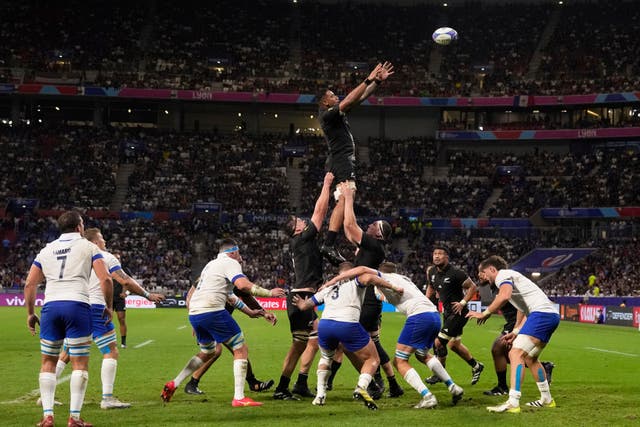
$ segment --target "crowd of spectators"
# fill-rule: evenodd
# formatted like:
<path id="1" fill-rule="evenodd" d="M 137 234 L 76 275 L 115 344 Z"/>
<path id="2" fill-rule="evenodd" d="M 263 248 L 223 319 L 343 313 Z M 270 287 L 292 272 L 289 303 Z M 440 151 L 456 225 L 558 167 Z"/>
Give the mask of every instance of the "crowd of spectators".
<path id="1" fill-rule="evenodd" d="M 636 127 L 640 125 L 640 117 L 634 109 L 630 113 L 618 115 L 615 120 L 607 118 L 594 118 L 585 113 L 581 117 L 577 117 L 573 120 L 566 120 L 556 114 L 554 118 L 547 114 L 542 115 L 538 114 L 532 114 L 519 120 L 506 122 L 484 123 L 480 125 L 470 122 L 466 122 L 456 119 L 441 120 L 438 130 L 473 130 L 494 131 L 517 130 L 544 130 L 567 129 L 589 129 L 619 127 Z"/>
<path id="2" fill-rule="evenodd" d="M 219 239 L 226 235 L 237 237 L 242 244 L 247 274 L 263 287 L 286 286 L 292 282 L 292 268 L 287 250 L 288 238 L 278 231 L 281 220 L 291 210 L 286 170 L 287 165 L 303 169 L 302 215 L 310 215 L 323 177 L 326 145 L 320 137 L 303 137 L 292 141 L 281 135 L 250 136 L 239 134 L 222 136 L 215 133 L 181 133 L 139 129 L 131 131 L 77 127 L 41 128 L 5 128 L 0 132 L 3 169 L 18 172 L 3 175 L 2 197 L 39 198 L 41 208 L 62 209 L 73 207 L 107 209 L 113 195 L 113 178 L 118 162 L 135 163 L 124 210 L 189 211 L 193 202 L 221 202 L 223 214 L 160 222 L 145 220 L 87 220 L 87 226 L 97 225 L 102 228 L 110 249 L 120 255 L 125 268 L 151 290 L 180 293 L 187 290 L 196 273 L 193 268 L 193 257 L 212 257 Z M 614 206 L 640 206 L 637 169 L 638 153 L 631 146 L 617 149 L 598 149 L 586 154 L 559 153 L 543 151 L 515 154 L 456 152 L 447 157 L 451 168 L 447 180 L 429 180 L 424 170 L 437 164 L 438 148 L 433 140 L 417 137 L 400 140 L 371 140 L 361 145 L 356 213 L 364 226 L 374 218 L 385 217 L 391 221 L 395 239 L 408 245 L 390 245 L 388 258 L 404 264 L 404 269 L 420 282 L 434 241 L 447 241 L 455 261 L 473 273 L 479 260 L 491 252 L 503 254 L 510 262 L 537 246 L 581 246 L 589 242 L 563 238 L 561 233 L 523 238 L 478 235 L 440 236 L 420 218 L 445 217 L 477 217 L 492 191 L 490 178 L 498 165 L 521 166 L 523 174 L 505 184 L 503 194 L 487 215 L 493 217 L 528 217 L 541 207 Z M 58 234 L 52 219 L 27 216 L 6 216 L 2 228 L 1 278 L 3 287 L 20 287 L 35 253 Z M 286 161 L 282 149 L 287 143 L 306 144 L 307 151 L 300 164 Z M 399 208 L 418 209 L 418 218 L 410 221 L 400 218 Z M 346 257 L 353 257 L 354 248 L 342 239 L 341 248 Z M 620 292 L 620 284 L 609 287 L 614 294 Z M 599 246 L 614 244 L 607 240 Z"/>
<path id="3" fill-rule="evenodd" d="M 600 296 L 629 296 L 638 294 L 637 278 L 640 273 L 640 264 L 636 261 L 640 255 L 640 242 L 636 239 L 628 241 L 604 240 L 592 242 L 590 246 L 600 248 L 590 255 L 572 265 L 564 268 L 556 274 L 549 277 L 542 281 L 542 286 L 551 296 L 581 296 L 591 292 L 594 285 L 599 288 Z M 597 278 L 595 283 L 590 285 L 588 278 L 593 275 Z"/>
<path id="4" fill-rule="evenodd" d="M 117 143 L 112 132 L 92 127 L 62 127 L 58 128 L 20 127 L 4 127 L 0 128 L 0 169 L 13 172 L 0 175 L 0 200 L 6 200 L 10 198 L 32 198 L 40 200 L 39 208 L 48 209 L 63 208 L 67 206 L 82 206 L 88 209 L 108 209 L 115 187 L 115 174 L 118 166 Z"/>
<path id="5" fill-rule="evenodd" d="M 142 134 L 138 136 L 135 152 L 135 170 L 129 178 L 129 191 L 123 209 L 128 210 L 157 210 L 180 211 L 191 210 L 193 203 L 202 202 L 221 203 L 224 210 L 230 213 L 252 212 L 257 213 L 287 212 L 289 203 L 285 161 L 282 156 L 282 149 L 288 139 L 280 135 L 263 135 L 259 137 L 252 137 L 240 134 L 221 136 L 211 133 L 179 133 L 169 132 Z"/>
<path id="6" fill-rule="evenodd" d="M 90 5 L 75 0 L 63 3 L 5 3 L 0 12 L 13 19 L 0 22 L 0 32 L 7 41 L 0 48 L 0 66 L 6 82 L 23 82 L 54 77 L 88 85 L 234 91 L 315 93 L 328 86 L 342 94 L 366 77 L 370 65 L 384 59 L 396 63 L 396 75 L 381 87 L 378 94 L 404 96 L 446 96 L 592 93 L 636 90 L 640 81 L 637 35 L 640 13 L 631 1 L 621 1 L 612 6 L 607 3 L 591 2 L 559 6 L 551 3 L 519 4 L 517 8 L 474 2 L 446 7 L 430 4 L 401 5 L 312 2 L 225 0 L 213 4 L 200 0 L 185 8 L 183 4 L 161 0 L 134 7 L 120 0 L 111 2 L 102 14 Z M 533 76 L 527 72 L 542 35 L 557 6 L 561 17 L 542 55 L 540 70 Z M 460 40 L 443 48 L 431 41 L 431 31 L 444 23 L 458 29 Z"/>
<path id="7" fill-rule="evenodd" d="M 528 217 L 541 207 L 559 207 L 564 208 L 606 206 L 637 206 L 640 202 L 640 195 L 637 190 L 640 180 L 637 173 L 639 154 L 636 150 L 628 149 L 598 151 L 591 163 L 580 163 L 581 167 L 568 176 L 545 176 L 540 179 L 527 179 L 523 177 L 510 181 L 506 184 L 500 197 L 488 211 L 488 216 L 497 217 Z"/>

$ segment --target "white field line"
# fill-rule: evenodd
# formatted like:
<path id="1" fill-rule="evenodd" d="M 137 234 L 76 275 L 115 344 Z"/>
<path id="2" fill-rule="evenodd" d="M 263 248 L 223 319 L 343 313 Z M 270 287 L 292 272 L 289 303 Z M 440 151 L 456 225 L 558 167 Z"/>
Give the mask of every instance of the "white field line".
<path id="1" fill-rule="evenodd" d="M 0 402 L 0 404 L 19 404 L 37 397 L 39 397 L 40 393 L 40 389 L 38 388 L 32 390 L 24 395 L 17 398 L 13 400 Z M 69 381 L 72 375 L 67 375 L 57 380 L 57 385 L 65 383 Z"/>
<path id="2" fill-rule="evenodd" d="M 183 325 L 181 326 L 180 326 L 176 329 L 179 330 L 187 328 L 187 325 Z"/>
<path id="3" fill-rule="evenodd" d="M 608 353 L 621 355 L 633 357 L 638 357 L 639 355 L 637 354 L 627 353 L 609 350 L 591 347 L 585 347 L 585 349 L 602 352 Z"/>
<path id="4" fill-rule="evenodd" d="M 133 347 L 136 349 L 140 348 L 149 344 L 155 341 L 153 340 L 147 340 Z"/>

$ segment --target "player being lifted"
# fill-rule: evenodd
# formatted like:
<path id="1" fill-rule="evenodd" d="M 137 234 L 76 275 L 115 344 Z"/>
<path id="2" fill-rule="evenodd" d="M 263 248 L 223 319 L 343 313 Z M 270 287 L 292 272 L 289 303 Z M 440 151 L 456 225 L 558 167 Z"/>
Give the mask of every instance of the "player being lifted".
<path id="1" fill-rule="evenodd" d="M 327 89 L 317 96 L 319 108 L 319 121 L 328 145 L 327 170 L 333 173 L 336 186 L 334 197 L 337 202 L 330 217 L 328 232 L 324 244 L 320 249 L 323 255 L 335 266 L 345 261 L 344 257 L 338 252 L 334 245 L 338 234 L 343 224 L 344 216 L 344 200 L 339 185 L 345 182 L 351 188 L 355 190 L 356 186 L 355 181 L 356 177 L 355 170 L 356 150 L 353 136 L 346 115 L 350 110 L 364 101 L 373 93 L 376 88 L 394 72 L 392 64 L 385 61 L 383 65 L 379 62 L 366 79 L 355 88 L 341 101 L 332 91 Z"/>

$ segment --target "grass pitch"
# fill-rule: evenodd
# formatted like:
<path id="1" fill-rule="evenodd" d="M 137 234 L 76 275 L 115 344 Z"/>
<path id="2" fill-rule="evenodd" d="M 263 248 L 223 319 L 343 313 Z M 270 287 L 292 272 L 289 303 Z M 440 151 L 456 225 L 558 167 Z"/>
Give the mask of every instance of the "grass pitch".
<path id="1" fill-rule="evenodd" d="M 434 410 L 418 410 L 411 408 L 419 399 L 418 394 L 399 378 L 406 394 L 399 399 L 381 398 L 378 411 L 370 411 L 351 397 L 358 375 L 346 359 L 323 408 L 312 406 L 310 398 L 296 402 L 272 400 L 272 392 L 254 393 L 247 390 L 247 395 L 266 404 L 259 408 L 232 408 L 233 382 L 231 355 L 227 350 L 199 383 L 206 394 L 202 396 L 186 395 L 181 385 L 169 404 L 164 405 L 159 397 L 163 384 L 174 377 L 197 350 L 185 310 L 181 309 L 128 310 L 128 348 L 121 350 L 114 395 L 134 405 L 130 409 L 105 411 L 99 408 L 101 392 L 99 351 L 93 348 L 90 365 L 90 378 L 82 418 L 99 426 L 194 426 L 246 425 L 275 426 L 300 425 L 308 426 L 419 425 L 423 423 L 482 426 L 487 425 L 543 426 L 640 425 L 640 331 L 631 328 L 562 322 L 542 358 L 556 363 L 551 390 L 558 407 L 551 409 L 523 409 L 521 414 L 490 414 L 484 407 L 503 402 L 507 398 L 485 396 L 482 392 L 494 386 L 496 381 L 489 349 L 503 322 L 497 315 L 482 327 L 470 322 L 465 330 L 464 341 L 474 356 L 486 365 L 478 385 L 470 386 L 471 370 L 458 356 L 450 354 L 447 367 L 455 381 L 465 389 L 464 399 L 455 407 L 451 406 L 450 395 L 441 383 L 431 387 L 440 404 Z M 42 413 L 37 405 L 40 358 L 38 338 L 30 335 L 26 327 L 26 310 L 22 308 L 1 308 L 0 312 L 2 384 L 0 388 L 0 418 L 4 426 L 29 426 L 40 420 Z M 286 312 L 277 312 L 280 321 L 274 328 L 261 319 L 250 319 L 240 313 L 234 314 L 246 335 L 251 360 L 258 378 L 278 381 L 283 359 L 290 342 Z M 385 313 L 382 336 L 384 346 L 391 355 L 405 317 L 394 313 Z M 57 425 L 63 425 L 68 417 L 69 385 L 67 377 L 72 372 L 68 365 L 55 397 L 66 405 L 55 408 Z M 539 394 L 528 370 L 523 385 L 522 403 L 538 398 Z M 431 374 L 426 367 L 411 360 L 423 378 Z M 315 387 L 315 363 L 309 380 L 311 388 Z"/>

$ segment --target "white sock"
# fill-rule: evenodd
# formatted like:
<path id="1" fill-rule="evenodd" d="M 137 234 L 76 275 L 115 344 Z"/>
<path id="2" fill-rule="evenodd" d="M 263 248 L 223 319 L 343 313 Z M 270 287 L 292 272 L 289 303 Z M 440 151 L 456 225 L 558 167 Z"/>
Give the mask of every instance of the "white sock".
<path id="1" fill-rule="evenodd" d="M 405 381 L 412 387 L 422 396 L 424 396 L 429 393 L 428 389 L 421 379 L 420 376 L 414 368 L 410 368 L 404 376 Z"/>
<path id="2" fill-rule="evenodd" d="M 56 386 L 56 376 L 54 373 L 46 372 L 41 372 L 39 375 L 39 381 L 41 401 L 44 416 L 53 415 L 54 401 Z"/>
<path id="3" fill-rule="evenodd" d="M 452 381 L 451 377 L 446 370 L 440 361 L 436 357 L 432 357 L 426 364 L 432 372 L 446 384 L 450 381 Z"/>
<path id="4" fill-rule="evenodd" d="M 75 419 L 79 419 L 88 383 L 88 372 L 83 370 L 74 370 L 71 375 L 70 384 L 70 416 Z"/>
<path id="5" fill-rule="evenodd" d="M 113 391 L 117 368 L 117 360 L 112 358 L 104 358 L 102 362 L 101 372 L 102 390 L 102 399 L 113 396 Z"/>
<path id="6" fill-rule="evenodd" d="M 248 363 L 246 359 L 234 359 L 233 367 L 234 379 L 234 400 L 240 400 L 244 399 L 244 384 L 246 377 Z"/>
<path id="7" fill-rule="evenodd" d="M 324 370 L 318 369 L 317 372 L 317 395 L 320 396 L 326 396 L 326 387 L 328 378 L 330 374 L 330 371 L 325 369 Z"/>
<path id="8" fill-rule="evenodd" d="M 365 390 L 366 390 L 372 380 L 372 376 L 371 375 L 366 373 L 362 373 L 359 377 L 357 384 L 357 386 Z"/>
<path id="9" fill-rule="evenodd" d="M 548 383 L 546 379 L 545 381 L 541 382 L 536 382 L 536 384 L 541 394 L 541 401 L 545 403 L 547 403 L 551 402 L 552 398 L 550 391 L 550 388 Z"/>
<path id="10" fill-rule="evenodd" d="M 174 380 L 175 386 L 178 387 L 184 379 L 190 376 L 191 374 L 202 366 L 204 362 L 197 356 L 193 356 L 189 361 L 186 366 L 182 369 L 178 375 Z"/>
<path id="11" fill-rule="evenodd" d="M 56 365 L 56 369 L 55 373 L 56 379 L 59 379 L 61 376 L 67 364 L 67 363 L 61 360 L 58 360 Z"/>
<path id="12" fill-rule="evenodd" d="M 508 403 L 509 403 L 514 407 L 520 407 L 519 403 L 521 395 L 521 392 L 513 389 L 510 389 Z"/>

